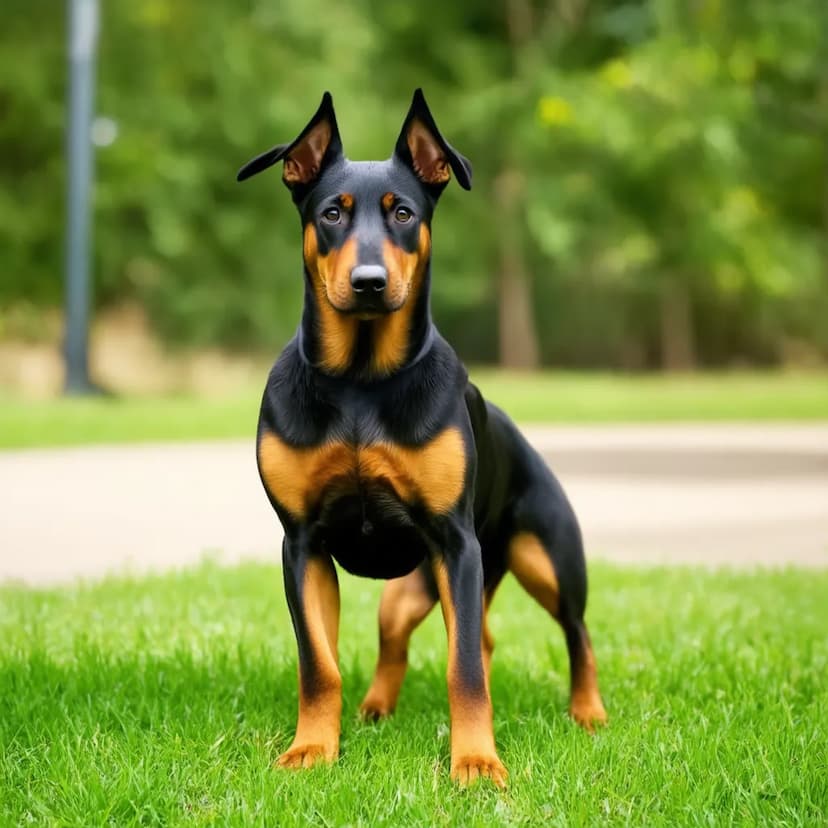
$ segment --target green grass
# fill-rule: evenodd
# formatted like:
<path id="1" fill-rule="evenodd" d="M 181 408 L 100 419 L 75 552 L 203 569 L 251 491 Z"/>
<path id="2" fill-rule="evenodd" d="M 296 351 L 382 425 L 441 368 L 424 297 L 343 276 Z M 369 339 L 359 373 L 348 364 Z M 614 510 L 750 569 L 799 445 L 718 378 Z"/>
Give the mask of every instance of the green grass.
<path id="1" fill-rule="evenodd" d="M 747 373 L 670 376 L 642 376 L 562 373 L 518 374 L 481 370 L 472 373 L 486 395 L 522 422 L 574 423 L 694 421 L 828 420 L 828 376 L 824 374 Z M 256 388 L 234 398 L 208 399 L 191 397 L 70 399 L 45 402 L 27 402 L 12 398 L 0 398 L 0 448 L 82 444 L 87 443 L 249 437 L 254 431 L 262 389 Z"/>
<path id="2" fill-rule="evenodd" d="M 261 394 L 248 394 L 225 399 L 204 399 L 189 397 L 70 398 L 43 402 L 8 400 L 0 402 L 0 449 L 108 443 L 217 439 L 239 437 L 251 438 L 255 434 Z"/>
<path id="3" fill-rule="evenodd" d="M 342 755 L 336 766 L 297 773 L 274 770 L 270 765 L 291 739 L 297 700 L 294 645 L 277 567 L 251 565 L 225 571 L 209 563 L 181 574 L 44 591 L 5 587 L 0 597 L 0 824 L 94 825 L 173 824 L 424 826 L 631 824 L 649 825 L 824 824 L 828 818 L 828 573 L 781 572 L 746 575 L 702 570 L 593 567 L 589 617 L 611 726 L 591 738 L 565 716 L 567 672 L 564 645 L 552 622 L 511 583 L 505 584 L 494 605 L 492 624 L 497 641 L 492 686 L 497 741 L 512 778 L 505 794 L 484 783 L 463 791 L 449 783 L 444 631 L 437 611 L 416 634 L 398 715 L 376 726 L 357 723 L 355 711 L 369 680 L 375 655 L 376 583 L 343 578 L 342 666 L 345 686 Z"/>
<path id="4" fill-rule="evenodd" d="M 828 374 L 735 373 L 681 375 L 648 375 L 547 373 L 532 375 L 480 371 L 473 375 L 485 394 L 504 408 L 518 421 L 590 423 L 621 422 L 819 420 L 828 418 Z"/>

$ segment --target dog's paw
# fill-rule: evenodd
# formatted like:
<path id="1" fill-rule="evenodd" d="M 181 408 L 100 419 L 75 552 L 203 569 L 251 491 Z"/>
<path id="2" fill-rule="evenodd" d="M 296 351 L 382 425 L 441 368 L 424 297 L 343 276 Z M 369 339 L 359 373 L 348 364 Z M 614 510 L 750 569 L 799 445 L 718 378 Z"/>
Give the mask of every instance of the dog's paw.
<path id="1" fill-rule="evenodd" d="M 365 721 L 375 721 L 390 716 L 394 711 L 394 707 L 389 704 L 383 699 L 369 695 L 364 699 L 359 708 L 359 718 Z"/>
<path id="2" fill-rule="evenodd" d="M 291 769 L 310 768 L 318 764 L 329 764 L 337 760 L 338 748 L 332 745 L 312 744 L 304 744 L 298 745 L 294 744 L 276 760 L 276 767 Z"/>
<path id="3" fill-rule="evenodd" d="M 573 700 L 570 709 L 570 714 L 574 721 L 590 733 L 594 732 L 596 726 L 603 726 L 607 724 L 608 717 L 602 702 L 599 696 L 593 696 L 582 699 Z"/>
<path id="4" fill-rule="evenodd" d="M 508 772 L 495 753 L 488 755 L 469 755 L 463 756 L 452 762 L 451 779 L 460 785 L 464 787 L 481 778 L 490 779 L 498 788 L 506 788 Z"/>

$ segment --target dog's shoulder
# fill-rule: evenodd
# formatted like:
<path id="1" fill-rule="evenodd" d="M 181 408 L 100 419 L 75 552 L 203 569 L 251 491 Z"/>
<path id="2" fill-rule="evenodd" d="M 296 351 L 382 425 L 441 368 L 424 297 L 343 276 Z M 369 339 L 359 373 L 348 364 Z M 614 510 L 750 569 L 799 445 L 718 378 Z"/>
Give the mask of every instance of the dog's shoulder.
<path id="1" fill-rule="evenodd" d="M 323 439 L 337 415 L 338 407 L 330 388 L 313 376 L 313 369 L 302 357 L 298 338 L 294 337 L 285 347 L 271 368 L 265 388 L 260 409 L 259 432 L 266 430 L 277 435 L 287 443 L 298 446 L 315 445 Z"/>

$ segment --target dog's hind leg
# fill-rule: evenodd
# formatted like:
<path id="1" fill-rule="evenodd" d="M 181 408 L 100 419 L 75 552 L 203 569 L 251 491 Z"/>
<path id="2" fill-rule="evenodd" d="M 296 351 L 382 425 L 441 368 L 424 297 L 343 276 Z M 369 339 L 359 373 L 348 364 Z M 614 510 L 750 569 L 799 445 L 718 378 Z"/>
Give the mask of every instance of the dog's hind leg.
<path id="1" fill-rule="evenodd" d="M 408 643 L 414 630 L 425 618 L 437 602 L 438 594 L 431 570 L 426 566 L 419 567 L 408 575 L 387 581 L 382 594 L 379 611 L 379 657 L 373 681 L 360 707 L 360 715 L 367 719 L 376 719 L 391 714 L 395 708 L 407 666 Z"/>
<path id="2" fill-rule="evenodd" d="M 569 657 L 571 682 L 570 713 L 575 721 L 589 731 L 597 724 L 605 724 L 607 717 L 598 688 L 596 664 L 584 618 L 586 595 L 586 574 L 578 529 L 573 523 L 572 532 L 559 532 L 558 543 L 572 545 L 565 550 L 554 549 L 552 543 L 543 541 L 540 533 L 521 531 L 513 536 L 509 545 L 507 563 L 510 570 L 528 593 L 559 622 L 564 632 Z M 553 562 L 556 557 L 561 562 L 557 570 Z M 555 551 L 566 553 L 554 556 Z"/>
<path id="3" fill-rule="evenodd" d="M 604 725 L 607 721 L 607 715 L 598 689 L 596 663 L 587 629 L 582 619 L 567 618 L 560 620 L 565 636 L 569 654 L 571 681 L 570 713 L 574 720 L 588 731 L 592 731 L 595 725 Z"/>

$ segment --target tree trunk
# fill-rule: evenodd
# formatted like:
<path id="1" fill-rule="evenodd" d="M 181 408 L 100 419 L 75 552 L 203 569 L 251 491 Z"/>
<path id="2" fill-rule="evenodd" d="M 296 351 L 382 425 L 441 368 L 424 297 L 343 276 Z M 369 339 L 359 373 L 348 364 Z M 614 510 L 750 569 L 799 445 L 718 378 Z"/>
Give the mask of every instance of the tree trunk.
<path id="1" fill-rule="evenodd" d="M 525 261 L 525 237 L 521 207 L 525 194 L 524 182 L 517 159 L 521 158 L 515 146 L 511 146 L 513 138 L 507 126 L 500 144 L 503 153 L 500 171 L 494 183 L 494 191 L 497 213 L 496 234 L 499 364 L 504 367 L 514 369 L 534 369 L 540 364 L 537 331 L 532 305 L 530 276 Z M 544 58 L 535 39 L 537 20 L 532 0 L 504 0 L 504 6 L 506 27 L 512 52 L 511 80 L 525 88 L 524 79 L 535 79 Z"/>
<path id="2" fill-rule="evenodd" d="M 696 361 L 691 302 L 686 282 L 679 275 L 665 275 L 661 285 L 660 302 L 660 345 L 662 369 L 666 371 L 684 371 L 691 370 L 696 366 Z"/>
<path id="3" fill-rule="evenodd" d="M 523 195 L 523 185 L 520 173 L 505 168 L 499 175 L 495 183 L 495 194 L 499 210 L 498 233 L 498 306 L 499 338 L 499 362 L 502 367 L 514 369 L 535 369 L 540 365 L 537 330 L 532 306 L 530 281 L 525 262 L 520 217 L 517 207 Z"/>
<path id="4" fill-rule="evenodd" d="M 828 126 L 826 126 L 826 136 L 823 142 L 824 147 L 823 158 L 824 169 L 823 178 L 823 269 L 826 286 L 828 286 Z M 828 100 L 828 93 L 825 98 Z M 828 81 L 825 85 L 828 86 Z"/>

